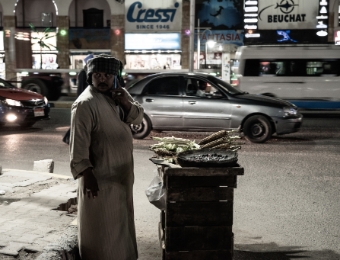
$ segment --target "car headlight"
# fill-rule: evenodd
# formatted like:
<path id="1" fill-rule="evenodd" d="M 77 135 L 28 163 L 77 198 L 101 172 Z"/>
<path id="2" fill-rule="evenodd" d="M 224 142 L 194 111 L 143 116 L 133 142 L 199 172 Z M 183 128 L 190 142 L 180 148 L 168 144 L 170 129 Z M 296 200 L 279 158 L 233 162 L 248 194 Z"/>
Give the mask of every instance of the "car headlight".
<path id="1" fill-rule="evenodd" d="M 44 101 L 46 105 L 48 104 L 48 100 L 45 96 L 44 98 Z"/>
<path id="2" fill-rule="evenodd" d="M 284 107 L 283 109 L 284 117 L 295 117 L 298 113 L 297 109 L 296 109 L 292 107 Z"/>
<path id="3" fill-rule="evenodd" d="M 22 103 L 19 101 L 11 99 L 5 99 L 5 101 L 8 105 L 13 106 L 22 106 Z"/>

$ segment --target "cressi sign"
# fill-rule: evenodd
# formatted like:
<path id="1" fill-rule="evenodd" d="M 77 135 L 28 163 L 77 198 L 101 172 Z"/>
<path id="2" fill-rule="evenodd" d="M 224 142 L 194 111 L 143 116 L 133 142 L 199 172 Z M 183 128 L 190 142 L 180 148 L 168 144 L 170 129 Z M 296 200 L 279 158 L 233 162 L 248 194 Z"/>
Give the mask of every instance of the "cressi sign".
<path id="1" fill-rule="evenodd" d="M 139 1 L 133 0 L 126 0 L 125 3 L 126 14 L 125 19 L 125 32 L 158 32 L 179 31 L 181 30 L 182 2 L 177 0 L 169 0 L 151 1 L 143 0 Z"/>

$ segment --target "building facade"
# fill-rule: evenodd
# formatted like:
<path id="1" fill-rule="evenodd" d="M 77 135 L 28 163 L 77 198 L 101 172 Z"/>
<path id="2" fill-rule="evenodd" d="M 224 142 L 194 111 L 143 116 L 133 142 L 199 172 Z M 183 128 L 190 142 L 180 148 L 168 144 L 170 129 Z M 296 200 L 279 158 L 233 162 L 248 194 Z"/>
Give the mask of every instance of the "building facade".
<path id="1" fill-rule="evenodd" d="M 297 11 L 304 0 L 259 1 L 237 0 L 222 1 L 214 0 L 195 0 L 195 31 L 190 33 L 190 0 L 164 0 L 160 1 L 140 0 L 29 0 L 0 0 L 0 70 L 0 77 L 11 79 L 16 77 L 18 69 L 80 69 L 84 66 L 83 59 L 88 54 L 108 53 L 113 55 L 124 62 L 126 71 L 137 72 L 184 69 L 188 71 L 190 62 L 194 62 L 194 69 L 212 72 L 228 82 L 232 80 L 232 69 L 235 62 L 234 57 L 237 47 L 246 44 L 273 43 L 272 35 L 277 33 L 278 22 L 269 24 L 268 16 L 272 15 L 272 21 L 285 19 L 283 14 L 293 10 Z M 322 36 L 321 43 L 335 44 L 339 23 L 339 0 L 313 0 L 310 10 L 311 14 L 320 17 L 313 20 L 315 25 L 328 26 L 322 30 L 327 32 L 327 36 Z M 284 34 L 296 25 L 290 24 L 282 29 Z M 194 37 L 194 51 L 189 48 L 190 37 Z M 189 55 L 193 51 L 194 61 L 189 61 Z M 304 19 L 301 15 L 295 16 L 295 20 Z M 267 25 L 261 20 L 265 14 Z M 295 30 L 313 30 L 300 27 Z M 325 6 L 328 14 L 322 13 Z M 306 34 L 307 43 L 310 35 Z M 263 37 L 252 37 L 259 34 Z M 271 6 L 272 10 L 266 6 Z"/>

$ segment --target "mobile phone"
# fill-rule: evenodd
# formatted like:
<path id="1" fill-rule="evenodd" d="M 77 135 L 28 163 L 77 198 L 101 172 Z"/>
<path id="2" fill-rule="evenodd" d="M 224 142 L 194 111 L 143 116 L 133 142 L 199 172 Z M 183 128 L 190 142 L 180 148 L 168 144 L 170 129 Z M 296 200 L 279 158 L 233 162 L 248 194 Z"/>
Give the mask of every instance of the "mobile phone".
<path id="1" fill-rule="evenodd" d="M 117 88 L 117 80 L 118 80 L 116 75 L 115 74 L 112 88 L 113 90 Z"/>

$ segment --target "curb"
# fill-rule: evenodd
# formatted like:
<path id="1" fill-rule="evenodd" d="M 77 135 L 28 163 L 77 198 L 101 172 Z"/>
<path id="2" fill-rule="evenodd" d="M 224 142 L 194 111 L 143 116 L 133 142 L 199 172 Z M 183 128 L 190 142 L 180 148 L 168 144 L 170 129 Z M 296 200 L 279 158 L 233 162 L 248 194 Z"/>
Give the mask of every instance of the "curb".
<path id="1" fill-rule="evenodd" d="M 68 179 L 72 179 L 74 178 L 69 176 L 57 174 L 45 172 L 34 171 L 22 170 L 16 169 L 12 169 L 4 168 L 6 169 L 2 169 L 2 173 L 13 171 L 20 172 L 25 172 L 34 174 L 38 174 L 50 176 L 56 178 L 68 180 Z"/>

